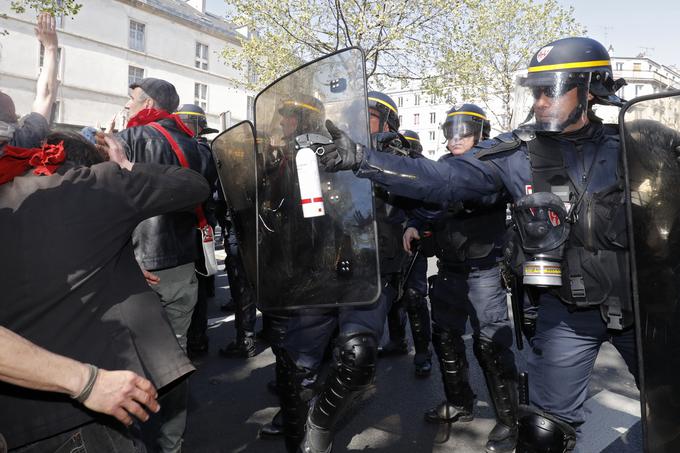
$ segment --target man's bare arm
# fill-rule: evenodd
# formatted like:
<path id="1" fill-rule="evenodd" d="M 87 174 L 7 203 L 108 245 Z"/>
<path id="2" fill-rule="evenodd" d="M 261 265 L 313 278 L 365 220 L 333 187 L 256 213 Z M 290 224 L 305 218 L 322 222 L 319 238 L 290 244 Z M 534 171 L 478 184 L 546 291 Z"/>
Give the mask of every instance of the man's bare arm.
<path id="1" fill-rule="evenodd" d="M 57 87 L 58 51 L 58 40 L 56 30 L 56 22 L 54 17 L 48 13 L 41 13 L 38 17 L 37 25 L 35 31 L 36 36 L 44 48 L 43 64 L 42 69 L 37 81 L 36 92 L 36 97 L 33 103 L 32 111 L 41 115 L 49 122 L 51 113 L 52 106 L 56 98 Z"/>
<path id="2" fill-rule="evenodd" d="M 67 394 L 74 397 L 82 393 L 90 377 L 90 366 L 57 354 L 52 353 L 38 346 L 0 325 L 0 380 L 16 385 L 33 389 Z M 151 382 L 130 371 L 109 371 L 100 369 L 97 375 L 90 393 L 83 404 L 91 410 L 113 416 L 126 425 L 132 424 L 131 414 L 143 421 L 149 419 L 145 407 L 154 412 L 158 412 L 157 393 Z"/>

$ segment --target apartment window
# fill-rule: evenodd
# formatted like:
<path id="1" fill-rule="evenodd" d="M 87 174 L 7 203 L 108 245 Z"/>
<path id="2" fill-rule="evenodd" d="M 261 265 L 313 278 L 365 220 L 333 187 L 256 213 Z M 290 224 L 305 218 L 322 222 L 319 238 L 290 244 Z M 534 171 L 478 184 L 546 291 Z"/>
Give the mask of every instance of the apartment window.
<path id="1" fill-rule="evenodd" d="M 431 95 L 430 98 L 430 104 L 436 104 L 436 97 L 435 95 Z"/>
<path id="2" fill-rule="evenodd" d="M 196 52 L 195 57 L 195 67 L 204 70 L 208 70 L 208 46 L 204 44 L 197 42 L 195 52 Z"/>
<path id="3" fill-rule="evenodd" d="M 44 45 L 40 44 L 39 66 L 40 69 L 42 69 L 44 62 L 44 56 L 45 50 Z M 61 61 L 62 49 L 63 48 L 59 47 L 57 53 L 57 65 L 58 69 L 61 65 Z"/>
<path id="4" fill-rule="evenodd" d="M 435 154 L 435 150 L 429 150 L 428 153 L 430 156 L 434 156 Z"/>
<path id="5" fill-rule="evenodd" d="M 403 107 L 403 97 L 399 96 L 401 97 L 398 97 L 398 107 Z"/>
<path id="6" fill-rule="evenodd" d="M 622 71 L 623 69 L 623 63 L 621 62 L 617 62 L 616 65 L 616 70 L 618 71 Z"/>
<path id="7" fill-rule="evenodd" d="M 436 112 L 431 112 L 430 115 L 430 124 L 435 124 L 436 122 Z"/>
<path id="8" fill-rule="evenodd" d="M 402 125 L 403 123 L 403 116 L 401 115 L 398 116 L 399 124 Z"/>
<path id="9" fill-rule="evenodd" d="M 435 141 L 436 136 L 436 132 L 434 131 L 429 131 L 429 140 L 433 141 L 434 139 Z"/>
<path id="10" fill-rule="evenodd" d="M 247 96 L 247 119 L 251 121 L 255 120 L 254 119 L 253 117 L 254 107 L 253 109 L 254 103 L 254 97 L 252 96 Z"/>
<path id="11" fill-rule="evenodd" d="M 59 100 L 55 100 L 53 104 L 51 109 L 49 123 L 51 124 L 59 121 L 60 117 L 61 102 Z"/>
<path id="12" fill-rule="evenodd" d="M 415 125 L 419 125 L 419 114 L 417 113 L 416 112 L 413 116 L 413 124 Z"/>
<path id="13" fill-rule="evenodd" d="M 63 28 L 64 20 L 64 16 L 65 15 L 61 14 L 55 17 L 55 24 L 57 28 L 61 29 Z M 56 0 L 56 5 L 54 6 L 62 7 L 63 5 L 63 0 Z"/>
<path id="14" fill-rule="evenodd" d="M 414 105 L 418 106 L 419 104 L 420 106 L 420 96 L 419 94 L 415 94 L 414 97 Z"/>
<path id="15" fill-rule="evenodd" d="M 641 71 L 642 64 L 640 63 L 634 63 L 633 66 L 633 70 L 636 71 Z"/>
<path id="16" fill-rule="evenodd" d="M 141 51 L 141 52 L 145 51 L 145 25 L 134 21 L 130 19 L 129 36 L 129 48 L 134 50 Z"/>
<path id="17" fill-rule="evenodd" d="M 126 86 L 129 86 L 140 81 L 144 78 L 144 69 L 142 68 L 137 67 L 133 66 L 129 66 L 128 73 L 128 85 Z"/>
<path id="18" fill-rule="evenodd" d="M 60 80 L 62 79 L 62 67 L 61 63 L 62 57 L 62 48 L 58 46 L 57 55 L 57 79 Z M 44 58 L 45 48 L 41 43 L 39 54 L 39 63 L 38 74 L 42 71 L 44 63 Z"/>
<path id="19" fill-rule="evenodd" d="M 635 96 L 639 96 L 641 94 L 644 87 L 644 85 L 635 85 Z"/>
<path id="20" fill-rule="evenodd" d="M 194 104 L 200 107 L 205 111 L 207 111 L 207 93 L 208 89 L 207 85 L 199 83 L 195 83 L 195 97 Z"/>

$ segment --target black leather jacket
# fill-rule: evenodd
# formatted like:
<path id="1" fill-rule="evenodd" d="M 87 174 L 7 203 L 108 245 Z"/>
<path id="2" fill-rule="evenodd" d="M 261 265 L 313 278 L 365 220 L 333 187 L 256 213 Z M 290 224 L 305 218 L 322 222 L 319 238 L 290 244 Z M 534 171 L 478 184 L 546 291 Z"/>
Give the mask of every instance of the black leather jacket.
<path id="1" fill-rule="evenodd" d="M 170 268 L 195 261 L 198 252 L 196 247 L 197 221 L 194 211 L 189 212 L 179 212 L 152 217 L 139 224 L 133 233 L 132 237 L 136 258 L 143 268 L 150 271 Z M 127 145 L 127 156 L 133 162 L 149 162 L 176 165 L 180 165 L 170 144 L 157 130 L 148 125 L 134 127 L 123 130 L 118 135 Z M 204 175 L 209 174 L 209 167 L 214 164 L 209 156 L 199 150 L 197 141 L 177 128 L 172 120 L 165 119 L 157 122 L 166 129 L 184 152 L 190 168 Z"/>

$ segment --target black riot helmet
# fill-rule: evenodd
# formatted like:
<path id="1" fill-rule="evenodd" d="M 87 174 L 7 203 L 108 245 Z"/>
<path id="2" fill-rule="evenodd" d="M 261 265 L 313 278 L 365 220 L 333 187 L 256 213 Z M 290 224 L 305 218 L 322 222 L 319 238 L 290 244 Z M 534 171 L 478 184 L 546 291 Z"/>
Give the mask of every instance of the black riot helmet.
<path id="1" fill-rule="evenodd" d="M 453 138 L 460 138 L 474 136 L 476 145 L 480 140 L 489 138 L 490 130 L 490 123 L 483 109 L 476 105 L 469 103 L 454 105 L 447 113 L 446 119 L 442 125 L 442 130 L 447 141 Z"/>
<path id="2" fill-rule="evenodd" d="M 375 91 L 371 91 L 367 93 L 368 108 L 376 110 L 379 114 L 380 120 L 380 131 L 381 133 L 386 123 L 390 131 L 397 132 L 400 124 L 399 120 L 397 107 L 393 100 L 387 95 L 381 92 Z"/>
<path id="3" fill-rule="evenodd" d="M 422 147 L 419 136 L 415 131 L 409 130 L 403 130 L 399 132 L 404 138 L 408 144 L 410 153 L 417 156 L 422 156 L 423 147 Z"/>
<path id="4" fill-rule="evenodd" d="M 300 94 L 282 101 L 277 110 L 280 116 L 286 119 L 295 119 L 294 129 L 288 130 L 284 130 L 284 136 L 289 137 L 305 133 L 317 133 L 324 130 L 325 110 L 323 103 L 313 96 Z M 282 120 L 281 127 L 287 128 Z"/>
<path id="5" fill-rule="evenodd" d="M 220 132 L 217 129 L 208 128 L 205 111 L 200 107 L 193 104 L 183 104 L 185 105 L 180 105 L 175 113 L 190 129 L 194 130 L 196 135 L 202 135 Z"/>
<path id="6" fill-rule="evenodd" d="M 623 79 L 613 80 L 610 57 L 604 46 L 593 39 L 582 37 L 571 37 L 555 41 L 541 48 L 533 57 L 529 65 L 526 76 L 521 76 L 517 78 L 513 122 L 513 128 L 537 131 L 560 132 L 586 114 L 591 104 L 622 105 L 623 101 L 614 93 L 627 83 Z M 550 100 L 553 112 L 559 111 L 560 105 L 572 102 L 565 95 L 576 88 L 577 101 L 566 118 L 556 114 L 540 114 L 537 105 L 542 98 Z M 587 100 L 589 92 L 593 97 L 592 101 Z"/>

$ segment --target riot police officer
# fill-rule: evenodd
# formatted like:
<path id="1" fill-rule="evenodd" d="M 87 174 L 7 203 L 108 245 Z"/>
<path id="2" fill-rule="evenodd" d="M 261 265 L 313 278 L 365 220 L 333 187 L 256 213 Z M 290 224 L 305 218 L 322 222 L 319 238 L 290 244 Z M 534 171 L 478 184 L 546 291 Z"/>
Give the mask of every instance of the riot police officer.
<path id="1" fill-rule="evenodd" d="M 215 276 L 206 276 L 201 274 L 200 269 L 204 266 L 200 258 L 196 263 L 197 268 L 198 292 L 197 302 L 192 315 L 191 323 L 187 332 L 187 352 L 191 358 L 205 353 L 208 349 L 209 341 L 207 334 L 207 298 L 214 293 Z M 212 163 L 209 167 L 210 174 L 206 176 L 214 192 L 217 179 L 217 174 L 210 148 L 204 135 L 219 132 L 216 130 L 208 127 L 205 112 L 198 106 L 191 104 L 180 105 L 175 113 L 179 116 L 183 123 L 193 131 L 201 152 L 202 158 Z M 214 229 L 217 222 L 215 215 L 215 204 L 212 199 L 204 203 L 203 209 L 207 219 Z"/>
<path id="2" fill-rule="evenodd" d="M 427 257 L 418 251 L 406 262 L 400 299 L 393 305 L 388 314 L 388 330 L 390 338 L 390 342 L 382 348 L 382 355 L 407 353 L 407 345 L 405 337 L 406 319 L 410 322 L 411 330 L 415 352 L 414 360 L 415 372 L 416 377 L 426 377 L 430 375 L 432 367 L 431 360 L 430 339 L 431 335 L 430 314 L 426 299 L 427 291 Z M 422 158 L 422 147 L 419 136 L 414 130 L 404 130 L 399 132 L 408 144 L 408 153 L 411 158 Z M 402 242 L 401 246 L 410 253 L 410 239 L 408 244 Z"/>
<path id="3" fill-rule="evenodd" d="M 489 436 L 487 451 L 508 453 L 514 449 L 517 435 L 516 422 L 517 418 L 516 371 L 512 347 L 512 332 L 508 316 L 505 291 L 501 287 L 499 264 L 505 232 L 505 200 L 501 198 L 489 204 L 472 201 L 451 203 L 446 209 L 437 211 L 417 210 L 404 235 L 405 247 L 414 239 L 421 239 L 417 230 L 428 224 L 424 247 L 437 256 L 438 274 L 431 279 L 429 292 L 433 319 L 433 344 L 439 360 L 446 397 L 444 402 L 425 413 L 426 422 L 445 423 L 472 420 L 475 395 L 468 381 L 468 365 L 462 336 L 469 317 L 473 332 L 473 351 L 483 371 L 497 420 L 496 424 Z M 482 139 L 488 139 L 490 126 L 484 110 L 473 104 L 454 105 L 448 112 L 442 127 L 449 153 L 439 160 L 445 163 L 452 162 L 470 150 Z"/>
<path id="4" fill-rule="evenodd" d="M 538 307 L 538 318 L 529 356 L 529 394 L 531 405 L 520 414 L 517 451 L 569 451 L 574 448 L 577 428 L 585 421 L 584 405 L 590 375 L 602 341 L 611 341 L 622 355 L 632 374 L 637 373 L 628 276 L 625 209 L 618 134 L 600 122 L 591 109 L 593 104 L 621 104 L 616 92 L 626 82 L 613 79 L 609 54 L 600 43 L 589 38 L 575 37 L 555 41 L 540 49 L 531 60 L 527 75 L 519 78 L 514 113 L 515 131 L 481 143 L 473 151 L 447 165 L 420 160 L 406 160 L 354 146 L 340 133 L 333 135 L 337 149 L 322 158 L 327 170 L 354 168 L 359 176 L 368 177 L 400 195 L 437 202 L 494 199 L 507 190 L 514 202 L 513 212 L 519 235 L 517 255 L 525 284 L 535 284 L 530 290 Z"/>
<path id="5" fill-rule="evenodd" d="M 283 417 L 286 445 L 289 451 L 295 451 L 299 447 L 304 453 L 318 453 L 331 451 L 336 424 L 354 399 L 372 384 L 375 376 L 378 342 L 382 334 L 389 306 L 396 297 L 397 283 L 402 267 L 404 252 L 398 248 L 405 216 L 388 206 L 386 202 L 376 200 L 380 236 L 393 231 L 394 236 L 381 240 L 381 262 L 382 292 L 377 302 L 368 306 L 331 309 L 302 309 L 288 323 L 280 355 L 277 359 L 277 382 Z M 381 93 L 369 92 L 368 97 L 371 130 L 376 146 L 392 146 L 399 148 L 398 143 L 383 143 L 384 134 L 398 131 L 398 118 L 396 104 L 387 96 Z M 336 341 L 337 361 L 331 368 L 322 388 L 314 398 L 310 408 L 307 404 L 315 392 L 314 386 L 327 344 L 333 336 L 335 327 L 339 328 Z M 373 219 L 356 219 L 369 222 Z"/>

